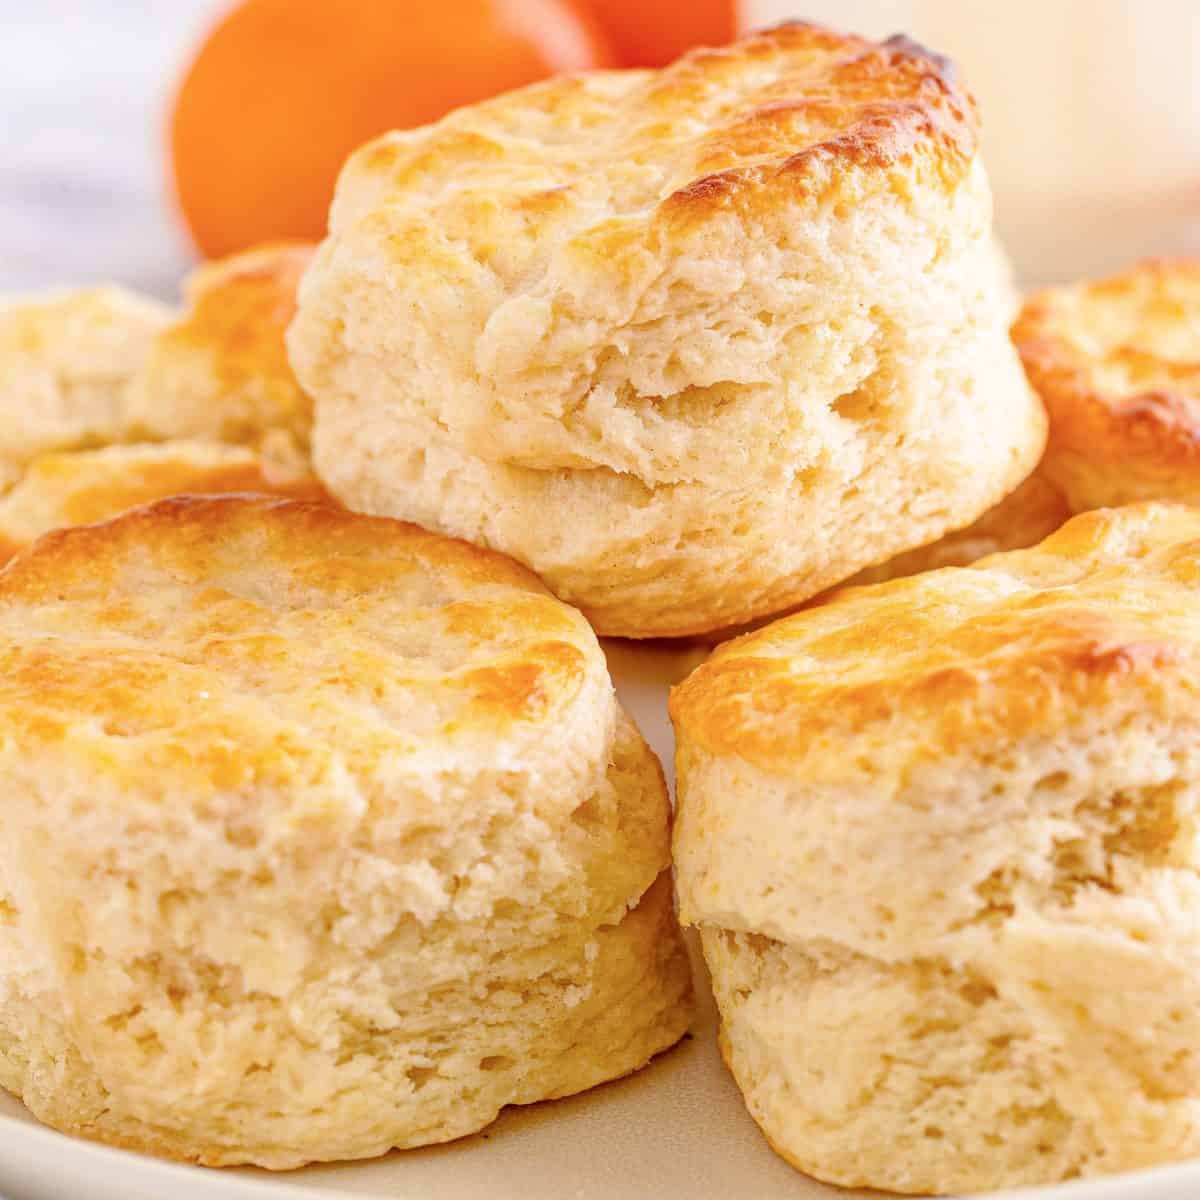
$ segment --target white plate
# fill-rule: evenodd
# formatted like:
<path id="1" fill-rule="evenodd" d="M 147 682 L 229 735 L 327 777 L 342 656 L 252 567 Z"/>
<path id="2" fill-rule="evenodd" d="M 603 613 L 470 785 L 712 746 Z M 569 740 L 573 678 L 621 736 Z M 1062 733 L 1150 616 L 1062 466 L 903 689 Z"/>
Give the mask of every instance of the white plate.
<path id="1" fill-rule="evenodd" d="M 371 1196 L 405 1200 L 611 1200 L 743 1200 L 827 1200 L 867 1195 L 824 1187 L 793 1171 L 769 1150 L 744 1109 L 715 1049 L 715 1015 L 706 984 L 700 979 L 701 1008 L 690 1038 L 635 1076 L 573 1098 L 507 1111 L 483 1133 L 446 1146 L 400 1153 L 369 1162 L 311 1168 L 279 1176 L 256 1170 L 208 1170 L 179 1166 L 70 1139 L 40 1127 L 18 1102 L 0 1095 L 0 1193 L 8 1200 L 307 1200 Z M 665 709 L 666 686 L 703 658 L 703 651 L 673 651 L 611 643 L 607 649 L 622 698 L 671 773 L 672 742 Z M 1026 1194 L 1039 1200 L 1196 1200 L 1200 1195 L 1199 1163 L 1113 1179 L 1007 1195 L 1010 1200 Z"/>

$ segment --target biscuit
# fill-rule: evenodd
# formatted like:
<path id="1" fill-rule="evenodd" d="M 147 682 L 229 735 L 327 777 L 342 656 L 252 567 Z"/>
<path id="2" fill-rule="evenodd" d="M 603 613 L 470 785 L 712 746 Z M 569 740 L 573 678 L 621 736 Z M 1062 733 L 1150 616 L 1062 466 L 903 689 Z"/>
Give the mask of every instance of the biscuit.
<path id="1" fill-rule="evenodd" d="M 171 321 L 168 307 L 116 287 L 100 287 L 10 303 L 0 310 L 0 426 L 0 486 L 12 486 L 30 460 L 42 453 L 126 440 L 125 396 L 131 379 L 145 362 L 155 338 Z"/>
<path id="2" fill-rule="evenodd" d="M 51 1126 L 89 1138 L 214 1165 L 248 1162 L 279 1169 L 448 1140 L 486 1126 L 504 1105 L 560 1097 L 634 1070 L 681 1037 L 688 1023 L 690 976 L 670 897 L 667 793 L 658 763 L 616 701 L 600 645 L 580 614 L 551 597 L 530 573 L 497 555 L 398 523 L 268 497 L 168 499 L 105 523 L 50 533 L 0 572 L 0 751 L 4 954 L 0 971 L 0 1081 Z"/>
<path id="3" fill-rule="evenodd" d="M 903 553 L 880 565 L 864 569 L 848 580 L 844 586 L 859 586 L 951 566 L 966 566 L 990 554 L 1030 547 L 1056 531 L 1072 514 L 1060 490 L 1039 470 L 970 526 L 947 534 L 936 542 Z"/>
<path id="4" fill-rule="evenodd" d="M 1075 512 L 1155 498 L 1200 504 L 1200 260 L 1150 260 L 1101 281 L 1044 289 L 1029 298 L 1012 332 L 1029 377 L 1045 403 L 1052 424 L 1043 471 L 1063 491 Z"/>
<path id="5" fill-rule="evenodd" d="M 181 313 L 115 288 L 100 288 L 17 302 L 0 311 L 0 387 L 6 400 L 0 419 L 0 553 L 10 553 L 49 528 L 111 517 L 127 507 L 185 491 L 252 490 L 302 497 L 324 496 L 307 461 L 311 406 L 288 367 L 283 334 L 294 310 L 296 286 L 313 248 L 282 242 L 200 267 L 186 283 L 187 304 Z"/>
<path id="6" fill-rule="evenodd" d="M 1200 791 L 1200 512 L 1181 505 L 1147 504 L 1080 515 L 1035 548 L 834 595 L 830 601 L 722 646 L 672 694 L 680 794 L 674 845 L 682 920 L 700 927 L 722 1017 L 724 1052 L 750 1111 L 778 1151 L 803 1170 L 840 1185 L 939 1193 L 1001 1188 L 1129 1169 L 1200 1154 L 1200 861 L 1194 834 Z"/>
<path id="7" fill-rule="evenodd" d="M 41 455 L 27 466 L 19 481 L 0 497 L 0 563 L 44 533 L 57 528 L 99 522 L 134 507 L 178 494 L 266 493 L 302 499 L 329 500 L 325 492 L 308 473 L 296 474 L 244 447 L 192 441 L 177 441 L 108 446 L 100 449 Z"/>
<path id="8" fill-rule="evenodd" d="M 196 439 L 256 447 L 278 462 L 307 467 L 312 403 L 299 386 L 289 366 L 284 336 L 295 310 L 296 290 L 315 249 L 308 243 L 284 242 L 262 246 L 200 267 L 184 282 L 185 311 L 154 340 L 149 356 L 133 380 L 128 398 L 129 422 L 155 440 Z"/>
<path id="9" fill-rule="evenodd" d="M 314 401 L 314 464 L 328 487 L 352 508 L 411 519 L 502 550 L 530 565 L 604 633 L 643 636 L 711 631 L 793 605 L 866 566 L 970 523 L 1028 476 L 1043 449 L 1044 417 L 1007 340 L 1008 295 L 991 229 L 991 200 L 977 145 L 975 106 L 947 63 L 902 38 L 879 44 L 794 23 L 719 49 L 696 50 L 663 71 L 596 72 L 548 81 L 459 111 L 427 128 L 390 134 L 355 152 L 341 174 L 328 237 L 304 280 L 289 337 L 292 367 Z"/>
<path id="10" fill-rule="evenodd" d="M 1036 470 L 1019 487 L 965 528 L 953 530 L 934 542 L 901 553 L 880 564 L 864 568 L 838 586 L 855 586 L 878 582 L 948 566 L 965 566 L 989 554 L 1030 547 L 1058 529 L 1073 513 L 1059 488 L 1040 470 Z M 1004 247 L 997 238 L 993 244 L 1002 295 L 1010 321 L 1018 317 L 1022 304 L 1012 264 Z M 808 603 L 821 603 L 825 597 L 819 596 Z"/>

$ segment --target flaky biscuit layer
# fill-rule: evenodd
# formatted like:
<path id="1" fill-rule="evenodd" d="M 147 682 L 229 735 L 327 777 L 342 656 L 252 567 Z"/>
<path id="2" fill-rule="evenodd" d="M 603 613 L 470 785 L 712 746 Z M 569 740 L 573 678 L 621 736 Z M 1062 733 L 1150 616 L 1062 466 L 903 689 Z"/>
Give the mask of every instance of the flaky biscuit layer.
<path id="1" fill-rule="evenodd" d="M 1200 1150 L 1199 893 L 1195 831 L 1200 814 L 1200 512 L 1182 505 L 1149 504 L 1079 515 L 1036 547 L 882 584 L 839 591 L 826 602 L 724 645 L 672 693 L 679 791 L 674 847 L 682 919 L 700 927 L 723 1019 L 723 1049 L 755 1118 L 779 1152 L 805 1170 L 838 1184 L 934 1194 L 993 1189 L 1106 1173 L 1194 1156 Z"/>
<path id="2" fill-rule="evenodd" d="M 1006 338 L 1009 296 L 991 232 L 991 198 L 977 149 L 974 105 L 945 62 L 902 38 L 879 44 L 793 23 L 720 49 L 695 51 L 660 72 L 604 72 L 550 81 L 460 110 L 431 127 L 388 135 L 355 153 L 344 168 L 326 240 L 304 282 L 289 339 L 292 364 L 315 403 L 314 461 L 327 486 L 349 506 L 418 521 L 495 547 L 526 562 L 606 633 L 639 636 L 701 632 L 780 610 L 863 568 L 971 522 L 1029 475 L 1042 449 L 1045 422 Z"/>
<path id="3" fill-rule="evenodd" d="M 1063 490 L 1075 511 L 1157 498 L 1200 504 L 1200 264 L 1193 260 L 1149 260 L 1107 279 L 1042 290 L 1029 298 L 1012 332 L 1030 378 L 1047 407 L 1052 427 L 1043 471 Z"/>
<path id="4" fill-rule="evenodd" d="M 680 1037 L 688 1021 L 690 979 L 667 884 L 669 807 L 660 765 L 617 704 L 602 651 L 588 624 L 521 567 L 497 555 L 408 526 L 319 505 L 255 498 L 193 496 L 131 511 L 113 522 L 52 532 L 0 571 L 0 866 L 6 939 L 0 981 L 0 1079 L 49 1124 L 84 1136 L 212 1164 L 247 1162 L 278 1168 L 446 1140 L 485 1126 L 502 1106 L 565 1095 L 635 1069 Z"/>

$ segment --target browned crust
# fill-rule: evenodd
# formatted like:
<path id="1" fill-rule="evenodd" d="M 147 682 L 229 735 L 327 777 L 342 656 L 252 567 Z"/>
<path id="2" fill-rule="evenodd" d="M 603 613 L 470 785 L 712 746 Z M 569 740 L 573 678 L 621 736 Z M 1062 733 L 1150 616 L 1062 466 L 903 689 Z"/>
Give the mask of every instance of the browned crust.
<path id="1" fill-rule="evenodd" d="M 843 588 L 881 582 L 945 567 L 968 565 L 989 554 L 1029 547 L 1053 533 L 1072 515 L 1060 490 L 1037 471 L 965 529 L 950 532 L 936 541 L 901 553 L 881 564 L 861 570 L 848 579 L 834 577 L 814 590 L 811 576 L 796 584 L 776 588 L 770 599 L 754 606 L 754 611 L 733 617 L 730 623 L 714 631 L 710 622 L 698 619 L 669 626 L 660 625 L 646 638 L 693 638 L 709 646 L 724 642 L 784 617 L 794 611 L 821 605 Z M 602 633 L 609 632 L 615 622 L 609 611 L 579 604 L 585 614 Z M 639 633 L 619 630 L 611 635 L 638 639 Z"/>
<path id="2" fill-rule="evenodd" d="M 14 520 L 9 521 L 0 505 L 0 563 L 27 545 L 37 535 L 52 528 L 88 524 L 111 519 L 126 510 L 178 495 L 210 495 L 228 493 L 258 493 L 294 499 L 336 503 L 312 475 L 284 469 L 246 450 L 186 442 L 122 446 L 46 455 L 32 462 L 19 486 Z M 32 527 L 26 522 L 31 514 L 36 520 Z M 5 503 L 14 501 L 12 492 Z"/>
<path id="3" fill-rule="evenodd" d="M 979 129 L 977 106 L 949 61 L 901 35 L 881 43 L 795 20 L 745 37 L 727 46 L 696 48 L 662 70 L 621 72 L 629 87 L 606 90 L 588 76 L 560 76 L 464 109 L 415 135 L 391 133 L 360 149 L 348 162 L 338 194 L 353 192 L 356 178 L 374 179 L 371 190 L 381 201 L 438 177 L 452 178 L 462 163 L 539 161 L 538 134 L 532 134 L 511 151 L 505 145 L 510 128 L 531 114 L 578 114 L 581 146 L 609 121 L 630 127 L 616 150 L 617 160 L 656 157 L 686 163 L 691 177 L 648 201 L 665 224 L 684 227 L 726 211 L 746 216 L 803 201 L 852 203 L 870 186 L 883 187 L 902 202 L 921 183 L 947 190 L 957 187 L 977 153 Z M 538 211 L 571 206 L 561 188 L 519 189 L 505 201 Z"/>
<path id="4" fill-rule="evenodd" d="M 303 242 L 283 242 L 263 245 L 239 255 L 202 264 L 187 281 L 188 315 L 173 333 L 162 335 L 169 341 L 173 335 L 182 341 L 222 347 L 233 361 L 263 353 L 269 366 L 289 372 L 283 334 L 295 313 L 297 289 L 316 251 L 315 245 Z"/>
<path id="5" fill-rule="evenodd" d="M 1200 259 L 1152 259 L 1101 281 L 1039 291 L 1029 298 L 1013 327 L 1013 338 L 1030 380 L 1045 404 L 1051 420 L 1046 462 L 1052 474 L 1059 456 L 1071 455 L 1123 476 L 1150 475 L 1160 482 L 1164 498 L 1175 494 L 1182 471 L 1191 490 L 1200 482 L 1200 343 L 1193 363 L 1166 359 L 1133 341 L 1106 346 L 1098 351 L 1085 345 L 1083 340 L 1097 331 L 1082 323 L 1104 309 L 1120 311 L 1134 324 L 1154 319 L 1142 310 L 1166 297 L 1167 290 L 1194 293 L 1196 319 L 1200 322 Z M 1105 368 L 1123 368 L 1135 375 L 1159 377 L 1163 385 L 1117 392 L 1101 378 Z"/>
<path id="6" fill-rule="evenodd" d="M 1061 729 L 1085 710 L 1095 710 L 1134 695 L 1144 711 L 1168 714 L 1200 702 L 1200 623 L 1194 619 L 1194 581 L 1200 577 L 1200 511 L 1180 505 L 1145 504 L 1077 516 L 1033 550 L 994 555 L 967 569 L 942 571 L 839 592 L 821 607 L 796 614 L 723 646 L 671 693 L 670 710 L 681 744 L 699 745 L 715 755 L 735 755 L 769 770 L 802 760 L 837 771 L 877 739 L 890 740 L 897 721 L 920 731 L 912 743 L 913 755 L 936 757 Z"/>
<path id="7" fill-rule="evenodd" d="M 879 582 L 950 566 L 966 566 L 989 554 L 1026 548 L 1037 543 L 1058 529 L 1071 515 L 1060 490 L 1039 471 L 1035 471 L 1021 485 L 969 526 L 947 534 L 937 541 L 900 554 L 882 564 L 862 570 L 841 586 L 856 586 Z M 823 599 L 819 597 L 810 603 L 819 603 Z"/>
<path id="8" fill-rule="evenodd" d="M 99 524 L 53 530 L 0 569 L 0 731 L 29 747 L 62 744 L 82 720 L 127 728 L 156 727 L 164 722 L 195 731 L 195 743 L 184 750 L 164 741 L 148 770 L 181 770 L 214 786 L 230 786 L 252 769 L 290 779 L 299 764 L 320 765 L 292 735 L 242 727 L 224 684 L 247 670 L 269 679 L 279 668 L 280 638 L 270 633 L 279 613 L 315 608 L 331 612 L 327 627 L 355 640 L 363 605 L 387 607 L 416 574 L 436 580 L 428 606 L 452 614 L 462 641 L 481 653 L 462 667 L 431 676 L 379 651 L 366 635 L 353 679 L 354 688 L 403 684 L 454 700 L 442 732 L 479 731 L 497 737 L 516 724 L 545 724 L 579 695 L 589 673 L 602 668 L 601 651 L 580 615 L 551 596 L 531 572 L 498 554 L 391 519 L 367 517 L 322 504 L 255 496 L 173 497 Z M 168 651 L 156 634 L 140 632 L 156 605 L 182 583 L 190 597 L 172 620 L 176 631 Z M 243 581 L 256 599 L 246 600 L 231 579 Z M 288 661 L 303 661 L 304 647 L 293 646 Z"/>
<path id="9" fill-rule="evenodd" d="M 310 583 L 344 584 L 345 568 L 331 554 L 336 548 L 360 570 L 363 588 L 378 586 L 379 576 L 372 563 L 394 557 L 402 563 L 418 556 L 480 583 L 494 582 L 549 596 L 547 589 L 532 571 L 499 553 L 426 530 L 412 523 L 354 513 L 328 504 L 275 497 L 221 494 L 172 496 L 125 512 L 108 522 L 57 529 L 42 536 L 0 571 L 0 601 L 36 602 L 40 598 L 59 595 L 74 582 L 87 582 L 125 555 L 169 541 L 178 547 L 180 566 L 199 576 L 205 572 L 215 550 L 233 545 L 239 537 L 250 536 L 279 557 L 294 556 L 308 566 L 324 546 L 331 556 L 305 578 Z"/>
<path id="10" fill-rule="evenodd" d="M 150 464 L 133 469 L 123 478 L 106 484 L 82 489 L 71 496 L 63 511 L 64 524 L 76 525 L 90 524 L 111 518 L 126 510 L 177 495 L 207 495 L 237 493 L 263 493 L 295 499 L 332 502 L 321 486 L 313 479 L 279 479 L 262 461 L 201 468 L 193 468 L 166 463 L 160 465 Z"/>
<path id="11" fill-rule="evenodd" d="M 782 186 L 792 193 L 827 199 L 846 169 L 890 172 L 923 159 L 943 187 L 955 187 L 974 157 L 978 143 L 978 113 L 973 97 L 961 86 L 953 63 L 900 34 L 880 44 L 803 21 L 791 21 L 727 46 L 694 50 L 666 69 L 651 96 L 664 104 L 693 95 L 709 79 L 728 78 L 757 63 L 796 59 L 743 114 L 706 135 L 697 159 L 704 172 L 666 198 L 662 209 L 667 216 L 697 213 L 733 205 L 764 187 Z"/>
<path id="12" fill-rule="evenodd" d="M 182 364 L 199 361 L 209 365 L 216 411 L 222 395 L 236 395 L 247 390 L 269 392 L 272 410 L 264 416 L 265 426 L 239 427 L 228 422 L 218 431 L 222 440 L 234 443 L 257 442 L 268 428 L 282 425 L 306 440 L 311 417 L 311 401 L 297 383 L 288 358 L 285 335 L 295 313 L 299 284 L 317 249 L 305 242 L 283 242 L 264 245 L 231 257 L 202 264 L 185 283 L 187 309 L 181 318 L 159 335 L 145 370 L 149 388 L 171 385 Z"/>

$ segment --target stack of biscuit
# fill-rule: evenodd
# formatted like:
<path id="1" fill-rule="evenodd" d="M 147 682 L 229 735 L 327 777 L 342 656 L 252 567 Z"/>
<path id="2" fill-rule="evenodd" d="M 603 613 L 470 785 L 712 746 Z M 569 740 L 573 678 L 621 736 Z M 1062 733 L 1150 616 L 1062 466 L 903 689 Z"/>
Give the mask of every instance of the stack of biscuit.
<path id="1" fill-rule="evenodd" d="M 187 282 L 181 312 L 110 286 L 11 303 L 0 311 L 0 539 L 0 557 L 7 558 L 51 528 L 100 521 L 135 505 L 181 493 L 252 491 L 315 499 L 325 494 L 309 465 L 311 405 L 287 363 L 284 335 L 295 309 L 295 290 L 313 251 L 308 245 L 279 243 L 201 267 Z"/>
<path id="2" fill-rule="evenodd" d="M 0 314 L 0 382 L 12 404 L 0 427 L 0 536 L 15 558 L 0 576 L 0 758 L 5 969 L 0 973 L 0 1080 L 52 1126 L 196 1162 L 284 1167 L 448 1140 L 484 1126 L 506 1105 L 565 1095 L 639 1068 L 685 1032 L 691 985 L 668 881 L 670 811 L 660 766 L 618 704 L 596 634 L 650 639 L 762 627 L 719 647 L 673 694 L 679 792 L 673 842 L 679 916 L 698 930 L 722 1018 L 721 1047 L 752 1115 L 782 1156 L 824 1180 L 904 1191 L 956 1192 L 1105 1172 L 1200 1153 L 1195 838 L 1200 720 L 1200 511 L 1200 272 L 1178 261 L 1031 296 L 1018 316 L 993 228 L 975 104 L 950 63 L 901 36 L 880 44 L 796 22 L 652 71 L 601 71 L 540 83 L 363 146 L 347 161 L 321 247 L 271 246 L 200 269 L 178 314 L 111 289 L 19 304 Z"/>

